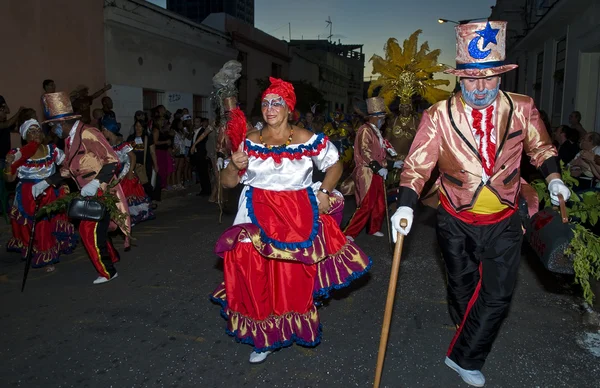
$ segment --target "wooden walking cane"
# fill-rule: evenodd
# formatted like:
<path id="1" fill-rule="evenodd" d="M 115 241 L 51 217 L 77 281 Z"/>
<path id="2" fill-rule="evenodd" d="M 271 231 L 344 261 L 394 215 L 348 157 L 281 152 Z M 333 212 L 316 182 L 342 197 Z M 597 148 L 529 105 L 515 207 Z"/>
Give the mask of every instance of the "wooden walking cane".
<path id="1" fill-rule="evenodd" d="M 562 194 L 558 194 L 559 204 L 559 208 L 562 222 L 565 224 L 569 222 L 569 220 L 567 214 L 565 202 L 564 197 L 563 198 Z"/>
<path id="2" fill-rule="evenodd" d="M 401 233 L 397 233 L 397 241 L 395 245 L 393 259 L 392 267 L 389 284 L 383 323 L 382 328 L 376 368 L 376 373 L 374 383 L 374 388 L 379 388 L 385 356 L 388 341 L 389 331 L 392 315 L 397 283 L 404 237 Z M 403 229 L 407 227 L 408 223 L 406 219 L 400 219 L 400 225 Z"/>

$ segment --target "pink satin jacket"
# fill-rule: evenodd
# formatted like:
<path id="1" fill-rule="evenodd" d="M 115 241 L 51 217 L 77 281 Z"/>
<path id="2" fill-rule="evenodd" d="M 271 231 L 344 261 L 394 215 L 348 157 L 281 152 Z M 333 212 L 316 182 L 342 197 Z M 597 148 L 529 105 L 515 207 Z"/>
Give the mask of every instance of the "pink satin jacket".
<path id="1" fill-rule="evenodd" d="M 354 154 L 355 168 L 352 175 L 354 180 L 355 188 L 355 196 L 358 207 L 364 198 L 371 184 L 373 172 L 369 165 L 372 161 L 376 161 L 384 167 L 386 167 L 386 149 L 380 145 L 379 138 L 372 127 L 367 122 L 358 129 L 354 145 Z"/>
<path id="2" fill-rule="evenodd" d="M 527 96 L 510 93 L 500 92 L 498 96 L 495 127 L 496 133 L 496 158 L 493 174 L 485 184 L 482 179 L 482 164 L 475 140 L 468 122 L 459 92 L 446 101 L 437 102 L 423 114 L 416 136 L 406 159 L 401 178 L 400 205 L 414 207 L 423 188 L 437 163 L 440 173 L 439 181 L 450 203 L 456 211 L 468 210 L 472 208 L 484 184 L 499 198 L 500 202 L 513 208 L 518 205 L 517 198 L 521 189 L 520 170 L 521 157 L 524 149 L 533 164 L 545 176 L 558 171 L 557 152 L 551 141 L 532 99 Z"/>

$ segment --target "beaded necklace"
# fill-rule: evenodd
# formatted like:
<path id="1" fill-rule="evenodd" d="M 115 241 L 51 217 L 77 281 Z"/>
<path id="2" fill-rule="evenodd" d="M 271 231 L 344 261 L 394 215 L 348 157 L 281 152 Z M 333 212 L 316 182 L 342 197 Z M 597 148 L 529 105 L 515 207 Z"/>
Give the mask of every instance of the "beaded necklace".
<path id="1" fill-rule="evenodd" d="M 285 144 L 281 145 L 267 145 L 263 140 L 262 133 L 262 129 L 260 130 L 259 135 L 259 140 L 262 144 L 262 145 L 268 149 L 279 148 L 283 148 L 288 146 L 291 144 L 294 131 L 292 126 L 290 129 L 290 134 Z"/>

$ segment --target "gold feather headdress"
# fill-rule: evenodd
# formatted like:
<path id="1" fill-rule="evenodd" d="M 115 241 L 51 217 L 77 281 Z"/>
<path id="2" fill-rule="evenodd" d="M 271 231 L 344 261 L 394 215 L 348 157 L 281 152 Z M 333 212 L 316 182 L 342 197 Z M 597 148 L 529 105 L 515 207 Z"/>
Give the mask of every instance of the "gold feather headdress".
<path id="1" fill-rule="evenodd" d="M 447 67 L 438 63 L 438 57 L 441 51 L 438 49 L 431 51 L 427 42 L 423 43 L 417 52 L 417 46 L 418 36 L 423 30 L 417 30 L 407 39 L 403 43 L 403 48 L 399 45 L 397 39 L 389 38 L 384 48 L 385 52 L 385 59 L 375 54 L 370 60 L 373 64 L 373 74 L 379 74 L 379 78 L 371 82 L 368 92 L 370 98 L 373 94 L 374 90 L 381 87 L 377 96 L 383 97 L 387 107 L 399 96 L 401 104 L 411 104 L 413 94 L 419 94 L 432 104 L 449 97 L 450 93 L 437 87 L 443 85 L 449 85 L 450 81 L 441 79 L 433 79 L 433 74 L 445 70 Z"/>

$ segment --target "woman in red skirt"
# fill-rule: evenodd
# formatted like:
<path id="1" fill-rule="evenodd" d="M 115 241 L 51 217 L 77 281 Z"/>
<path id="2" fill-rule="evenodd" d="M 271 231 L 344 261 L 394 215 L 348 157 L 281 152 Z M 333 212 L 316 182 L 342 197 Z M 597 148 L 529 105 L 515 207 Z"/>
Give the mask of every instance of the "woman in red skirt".
<path id="1" fill-rule="evenodd" d="M 103 134 L 114 149 L 120 161 L 118 176 L 122 190 L 127 200 L 132 227 L 137 224 L 143 221 L 156 218 L 151 208 L 151 200 L 147 195 L 139 179 L 135 173 L 136 158 L 132 142 L 123 141 L 118 123 L 113 118 L 105 117 L 101 122 Z"/>
<path id="2" fill-rule="evenodd" d="M 342 170 L 337 150 L 324 134 L 317 135 L 307 130 L 288 124 L 288 117 L 296 102 L 293 86 L 285 81 L 271 78 L 271 85 L 263 94 L 262 111 L 266 126 L 245 135 L 246 119 L 238 107 L 232 111 L 228 125 L 228 134 L 235 152 L 221 173 L 223 187 L 231 188 L 240 183 L 244 185 L 234 226 L 226 230 L 217 243 L 215 252 L 224 259 L 224 282 L 212 293 L 212 300 L 222 305 L 222 314 L 227 320 L 226 332 L 240 342 L 253 346 L 249 363 L 261 363 L 272 351 L 294 344 L 312 347 L 318 345 L 321 339 L 321 324 L 316 307 L 321 299 L 328 297 L 331 290 L 344 287 L 368 271 L 371 264 L 370 259 L 352 242 L 347 240 L 332 214 L 338 213 L 343 204 L 343 197 L 332 195 Z M 326 173 L 323 182 L 312 183 L 313 164 Z"/>
<path id="3" fill-rule="evenodd" d="M 53 144 L 43 145 L 44 134 L 38 122 L 34 118 L 24 122 L 20 127 L 20 134 L 28 143 L 25 147 L 11 150 L 6 159 L 7 168 L 4 172 L 8 182 L 14 181 L 18 176 L 19 182 L 16 187 L 14 204 L 10 211 L 10 216 L 13 236 L 7 244 L 7 250 L 18 252 L 25 258 L 30 239 L 30 235 L 36 202 L 39 201 L 39 208 L 46 206 L 60 197 L 68 193 L 68 187 L 64 186 L 58 189 L 51 186 L 50 182 L 58 173 L 58 167 L 64 160 L 64 153 Z M 37 221 L 32 253 L 32 268 L 40 268 L 46 266 L 46 272 L 52 272 L 55 268 L 53 264 L 58 263 L 61 254 L 71 253 L 77 243 L 78 238 L 72 225 L 68 220 L 66 214 L 62 213 L 43 217 Z"/>

